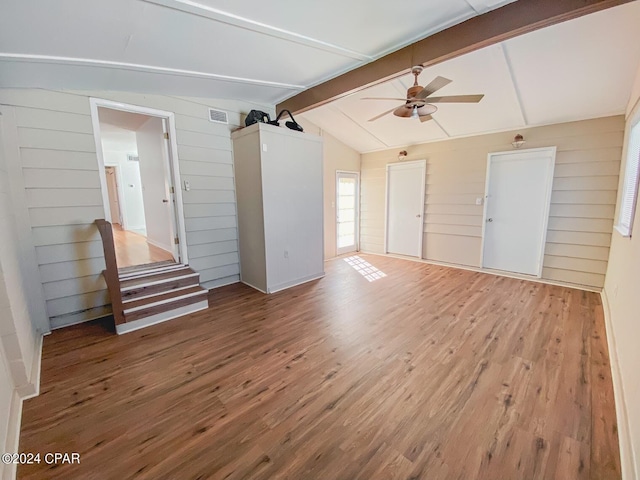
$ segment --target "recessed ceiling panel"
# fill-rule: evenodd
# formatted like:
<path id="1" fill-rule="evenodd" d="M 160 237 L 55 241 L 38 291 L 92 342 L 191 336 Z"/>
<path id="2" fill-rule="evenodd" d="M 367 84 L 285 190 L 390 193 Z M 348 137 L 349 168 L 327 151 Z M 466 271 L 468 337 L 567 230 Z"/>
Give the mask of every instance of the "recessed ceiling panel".
<path id="1" fill-rule="evenodd" d="M 442 131 L 436 122 L 432 121 L 421 123 L 418 119 L 406 118 L 401 118 L 389 113 L 374 121 L 369 120 L 386 111 L 404 105 L 402 100 L 363 100 L 367 97 L 406 98 L 406 90 L 396 86 L 394 82 L 389 82 L 365 90 L 354 95 L 345 98 L 335 103 L 336 107 L 362 127 L 389 146 L 403 145 L 431 141 L 446 138 L 446 134 Z"/>
<path id="2" fill-rule="evenodd" d="M 0 51 L 7 53 L 17 53 L 47 55 L 83 58 L 94 58 L 114 60 L 120 60 L 126 48 L 130 37 L 134 32 L 144 9 L 145 3 L 129 0 L 89 1 L 59 0 L 55 1 L 20 0 L 2 2 L 0 18 Z"/>
<path id="3" fill-rule="evenodd" d="M 44 84 L 53 89 L 82 90 L 108 90 L 158 94 L 163 95 L 183 95 L 186 91 L 193 97 L 239 99 L 264 104 L 272 104 L 290 91 L 284 89 L 243 83 L 235 83 L 206 78 L 187 77 L 121 69 L 116 69 L 92 66 L 6 61 L 0 60 L 0 87 L 19 88 L 40 88 Z"/>
<path id="4" fill-rule="evenodd" d="M 153 4 L 146 4 L 144 15 L 129 43 L 124 58 L 125 62 L 148 64 L 165 67 L 197 71 L 299 85 L 306 85 L 319 78 L 343 70 L 353 64 L 354 60 L 337 54 L 255 32 L 187 13 L 174 10 Z M 170 32 L 171 42 L 165 41 Z"/>
<path id="5" fill-rule="evenodd" d="M 341 112 L 330 105 L 326 105 L 306 112 L 299 116 L 310 121 L 328 132 L 342 142 L 360 152 L 385 148 L 389 146 L 383 143 L 366 130 L 358 126 L 354 121 L 350 119 Z"/>
<path id="6" fill-rule="evenodd" d="M 484 98 L 478 103 L 437 103 L 438 111 L 432 115 L 450 136 L 460 136 L 502 130 L 522 126 L 524 122 L 520 109 L 517 96 L 501 46 L 497 45 L 480 50 L 425 69 L 419 77 L 419 82 L 423 87 L 439 75 L 453 81 L 433 94 L 432 97 L 456 95 L 485 94 Z M 400 79 L 405 88 L 413 84 L 413 76 L 409 75 Z"/>
<path id="7" fill-rule="evenodd" d="M 640 59 L 640 1 L 626 4 L 550 27 L 507 41 L 506 48 L 529 124 L 546 124 L 602 116 L 624 112 L 629 98 L 630 91 Z"/>
<path id="8" fill-rule="evenodd" d="M 386 0 L 326 0 L 322 1 L 258 0 L 248 0 L 232 2 L 225 0 L 195 0 L 198 3 L 246 18 L 369 55 L 375 55 L 399 44 L 405 44 L 411 39 L 424 37 L 445 27 L 476 15 L 476 13 L 465 0 L 421 0 L 402 0 L 390 2 Z"/>

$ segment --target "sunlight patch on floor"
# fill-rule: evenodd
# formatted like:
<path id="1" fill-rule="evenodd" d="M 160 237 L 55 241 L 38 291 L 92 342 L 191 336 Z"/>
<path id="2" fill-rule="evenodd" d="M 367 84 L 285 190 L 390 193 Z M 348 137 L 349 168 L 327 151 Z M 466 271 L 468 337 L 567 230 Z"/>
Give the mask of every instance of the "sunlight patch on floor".
<path id="1" fill-rule="evenodd" d="M 370 282 L 372 282 L 387 276 L 384 272 L 375 267 L 365 260 L 360 257 L 356 255 L 344 258 L 344 261 L 350 265 Z"/>

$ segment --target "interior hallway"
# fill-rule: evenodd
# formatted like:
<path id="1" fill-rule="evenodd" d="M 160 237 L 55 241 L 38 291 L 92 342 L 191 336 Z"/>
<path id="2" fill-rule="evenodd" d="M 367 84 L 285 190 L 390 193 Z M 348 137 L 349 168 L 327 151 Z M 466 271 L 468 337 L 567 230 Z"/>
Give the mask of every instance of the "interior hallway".
<path id="1" fill-rule="evenodd" d="M 123 268 L 165 261 L 173 261 L 174 259 L 172 254 L 147 242 L 145 237 L 139 234 L 125 230 L 118 224 L 113 224 L 114 242 L 115 246 L 117 263 L 119 268 Z"/>
<path id="2" fill-rule="evenodd" d="M 18 479 L 104 478 L 313 479 L 619 479 L 620 473 L 616 419 L 602 307 L 597 293 L 386 257 L 361 255 L 326 262 L 326 278 L 267 296 L 239 283 L 212 291 L 208 310 L 121 336 L 114 336 L 103 323 L 91 322 L 57 330 L 44 339 L 41 395 L 25 401 L 20 451 L 80 452 L 81 465 L 25 465 L 18 468 Z"/>

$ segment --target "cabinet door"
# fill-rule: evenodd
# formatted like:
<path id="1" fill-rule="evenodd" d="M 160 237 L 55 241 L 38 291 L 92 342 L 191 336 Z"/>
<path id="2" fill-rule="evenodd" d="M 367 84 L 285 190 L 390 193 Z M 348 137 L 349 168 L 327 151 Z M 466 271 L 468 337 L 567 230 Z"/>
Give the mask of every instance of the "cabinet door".
<path id="1" fill-rule="evenodd" d="M 263 152 L 263 185 L 265 228 L 267 251 L 267 275 L 269 291 L 275 291 L 323 274 L 323 198 L 322 175 L 322 144 L 301 136 L 290 136 L 271 134 L 269 136 L 267 152 Z"/>

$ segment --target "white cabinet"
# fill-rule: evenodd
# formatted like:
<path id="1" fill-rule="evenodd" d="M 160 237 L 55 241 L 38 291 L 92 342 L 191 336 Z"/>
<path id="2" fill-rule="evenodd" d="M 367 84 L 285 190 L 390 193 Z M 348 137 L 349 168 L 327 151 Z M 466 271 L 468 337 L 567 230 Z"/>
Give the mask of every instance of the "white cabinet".
<path id="1" fill-rule="evenodd" d="M 324 276 L 323 241 L 323 193 L 322 138 L 316 135 L 297 132 L 285 128 L 259 123 L 232 133 L 238 217 L 241 281 L 265 293 L 271 293 Z"/>

